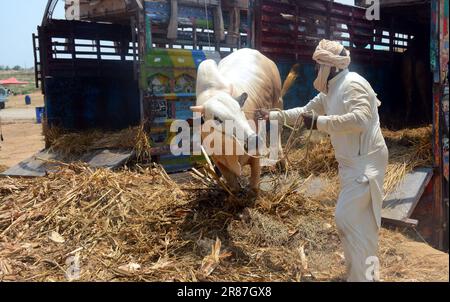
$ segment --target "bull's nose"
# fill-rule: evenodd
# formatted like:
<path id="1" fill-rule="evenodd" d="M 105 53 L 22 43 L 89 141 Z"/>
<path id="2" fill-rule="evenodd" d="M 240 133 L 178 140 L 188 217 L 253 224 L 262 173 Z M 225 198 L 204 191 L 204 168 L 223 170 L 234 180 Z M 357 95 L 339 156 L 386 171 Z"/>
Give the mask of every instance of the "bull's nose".
<path id="1" fill-rule="evenodd" d="M 258 147 L 260 142 L 260 139 L 258 135 L 254 134 L 250 136 L 249 136 L 246 142 L 245 147 L 246 152 L 250 155 L 257 155 L 258 151 Z"/>

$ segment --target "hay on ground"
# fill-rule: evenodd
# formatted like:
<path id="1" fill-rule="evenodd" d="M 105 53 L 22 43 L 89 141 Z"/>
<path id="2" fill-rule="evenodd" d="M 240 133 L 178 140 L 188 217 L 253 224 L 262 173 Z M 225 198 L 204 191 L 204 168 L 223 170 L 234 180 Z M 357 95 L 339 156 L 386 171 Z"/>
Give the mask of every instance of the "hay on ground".
<path id="1" fill-rule="evenodd" d="M 228 194 L 220 187 L 202 179 L 185 176 L 182 182 L 176 183 L 158 165 L 138 165 L 133 170 L 125 169 L 115 172 L 105 169 L 94 170 L 82 164 L 63 164 L 59 171 L 38 179 L 0 178 L 0 280 L 10 281 L 191 281 L 342 281 L 346 277 L 342 250 L 334 222 L 334 197 L 327 193 L 311 195 L 306 193 L 306 179 L 296 189 L 292 181 L 281 182 L 275 191 L 262 194 L 250 209 L 235 206 L 229 202 Z M 383 229 L 381 233 L 380 252 L 382 279 L 390 281 L 425 280 L 448 280 L 448 264 L 438 264 L 410 258 L 401 244 L 412 240 L 398 231 Z M 320 172 L 330 172 L 325 164 L 319 168 Z M 300 178 L 301 170 L 292 175 L 294 179 Z"/>
<path id="2" fill-rule="evenodd" d="M 432 150 L 432 128 L 430 126 L 420 128 L 406 129 L 398 131 L 391 131 L 387 129 L 383 129 L 383 133 L 389 150 L 389 162 L 386 175 L 384 188 L 386 194 L 393 192 L 401 183 L 407 174 L 419 167 L 432 166 L 433 157 Z M 301 148 L 294 151 L 290 156 L 293 160 L 294 164 L 292 168 L 302 176 L 306 177 L 311 174 L 318 176 L 320 175 L 331 178 L 337 175 L 338 167 L 334 154 L 330 139 L 327 137 L 314 141 L 307 155 L 305 148 Z M 339 186 L 336 186 L 336 190 L 339 190 Z"/>

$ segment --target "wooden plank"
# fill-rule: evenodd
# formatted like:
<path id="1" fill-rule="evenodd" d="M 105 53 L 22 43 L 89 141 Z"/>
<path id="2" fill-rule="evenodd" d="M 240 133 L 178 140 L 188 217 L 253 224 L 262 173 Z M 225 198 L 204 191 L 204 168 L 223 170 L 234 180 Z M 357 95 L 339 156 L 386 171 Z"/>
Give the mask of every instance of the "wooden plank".
<path id="1" fill-rule="evenodd" d="M 382 218 L 386 220 L 405 221 L 410 218 L 426 187 L 432 178 L 433 172 L 432 168 L 420 168 L 407 175 L 402 183 L 397 190 L 387 196 L 383 203 L 382 214 Z"/>
<path id="2" fill-rule="evenodd" d="M 0 174 L 0 176 L 21 177 L 40 177 L 44 176 L 49 172 L 57 170 L 62 165 L 54 162 L 70 163 L 71 162 L 84 162 L 94 168 L 105 168 L 114 169 L 124 164 L 133 156 L 133 152 L 130 150 L 118 150 L 102 149 L 88 152 L 78 157 L 73 157 L 70 161 L 66 160 L 61 156 L 48 150 L 44 150 L 39 152 L 33 156 L 23 161 Z"/>
<path id="3" fill-rule="evenodd" d="M 384 225 L 388 225 L 400 227 L 405 227 L 416 228 L 418 225 L 418 220 L 414 219 L 397 220 L 393 219 L 385 218 L 382 217 L 382 224 Z"/>

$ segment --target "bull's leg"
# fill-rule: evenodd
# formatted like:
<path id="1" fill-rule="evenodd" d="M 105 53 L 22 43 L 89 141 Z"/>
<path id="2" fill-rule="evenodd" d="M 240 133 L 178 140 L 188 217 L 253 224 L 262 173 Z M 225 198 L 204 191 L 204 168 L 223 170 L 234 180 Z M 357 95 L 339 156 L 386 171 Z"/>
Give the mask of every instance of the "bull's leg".
<path id="1" fill-rule="evenodd" d="M 259 192 L 260 178 L 261 172 L 260 159 L 258 158 L 252 158 L 250 159 L 251 173 L 250 186 L 254 194 L 257 195 Z"/>
<path id="2" fill-rule="evenodd" d="M 278 143 L 279 155 L 280 159 L 279 164 L 281 171 L 287 171 L 288 167 L 288 163 L 283 150 L 282 143 L 282 137 L 281 139 L 282 131 L 282 127 L 279 132 L 278 139 Z"/>
<path id="3" fill-rule="evenodd" d="M 270 159 L 276 162 L 276 167 L 282 171 L 286 171 L 288 167 L 286 166 L 288 165 L 285 156 L 282 145 L 282 139 L 283 125 L 278 124 L 278 132 L 274 133 L 270 130 L 272 130 L 270 125 L 267 126 L 269 135 L 270 146 L 270 154 L 271 158 Z M 276 137 L 272 137 L 271 133 L 272 134 L 275 134 Z M 277 140 L 275 144 L 273 140 Z"/>
<path id="4" fill-rule="evenodd" d="M 278 151 L 279 161 L 277 164 L 279 168 L 282 172 L 287 171 L 288 167 L 288 163 L 285 157 L 285 156 L 282 145 L 282 141 L 283 127 L 285 125 L 279 124 L 278 125 Z M 274 108 L 279 108 L 277 109 L 283 110 L 284 106 L 283 105 L 283 100 L 281 96 L 276 104 L 274 104 Z"/>
<path id="5" fill-rule="evenodd" d="M 236 175 L 227 168 L 224 166 L 220 164 L 218 164 L 218 166 L 221 172 L 224 179 L 225 179 L 226 183 L 229 187 L 232 193 L 237 193 L 241 190 L 241 186 Z"/>

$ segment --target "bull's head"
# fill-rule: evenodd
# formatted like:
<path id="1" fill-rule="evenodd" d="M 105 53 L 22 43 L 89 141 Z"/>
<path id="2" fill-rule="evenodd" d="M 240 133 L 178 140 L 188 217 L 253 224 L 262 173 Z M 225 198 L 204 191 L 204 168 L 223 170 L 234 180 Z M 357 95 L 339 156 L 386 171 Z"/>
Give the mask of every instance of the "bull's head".
<path id="1" fill-rule="evenodd" d="M 252 155 L 256 155 L 258 146 L 260 144 L 260 140 L 254 129 L 251 126 L 243 110 L 243 107 L 248 97 L 247 93 L 244 93 L 237 98 L 233 98 L 230 94 L 222 91 L 213 94 L 203 105 L 190 107 L 193 112 L 201 113 L 205 120 L 213 120 L 216 124 L 220 124 L 223 131 L 226 136 L 235 138 L 244 148 L 247 153 Z M 233 125 L 233 132 L 225 131 L 228 125 Z"/>

